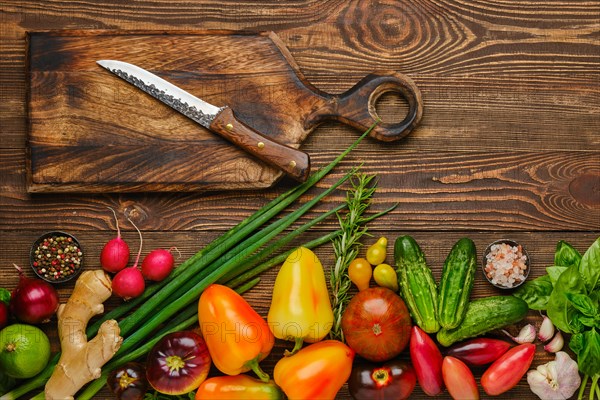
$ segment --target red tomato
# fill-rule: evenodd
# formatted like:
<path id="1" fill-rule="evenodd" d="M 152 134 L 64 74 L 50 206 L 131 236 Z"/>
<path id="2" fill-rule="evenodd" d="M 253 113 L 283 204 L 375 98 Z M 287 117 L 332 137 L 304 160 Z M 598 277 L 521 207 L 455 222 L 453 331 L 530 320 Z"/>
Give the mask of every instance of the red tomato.
<path id="1" fill-rule="evenodd" d="M 352 298 L 342 316 L 341 326 L 348 346 L 365 359 L 376 362 L 382 362 L 392 359 L 404 350 L 408 344 L 411 326 L 411 319 L 407 308 L 403 300 L 391 290 L 383 287 L 373 287 L 361 291 Z"/>
<path id="2" fill-rule="evenodd" d="M 475 379 L 472 373 L 466 364 L 458 359 L 447 355 L 443 360 L 442 369 L 443 381 L 449 393 L 453 399 L 460 400 L 479 400 L 479 393 Z"/>
<path id="3" fill-rule="evenodd" d="M 482 376 L 481 380 L 481 384 L 484 390 L 487 394 L 492 396 L 501 394 L 511 389 L 518 384 L 518 383 L 528 370 L 533 360 L 536 349 L 536 345 L 530 343 L 526 343 L 515 347 L 509 350 L 489 367 Z"/>
<path id="4" fill-rule="evenodd" d="M 419 384 L 425 393 L 430 396 L 434 396 L 442 392 L 443 388 L 442 365 L 443 360 L 441 353 L 433 340 L 422 330 L 415 325 L 412 329 L 410 341 L 410 355 L 412 363 L 416 373 Z"/>

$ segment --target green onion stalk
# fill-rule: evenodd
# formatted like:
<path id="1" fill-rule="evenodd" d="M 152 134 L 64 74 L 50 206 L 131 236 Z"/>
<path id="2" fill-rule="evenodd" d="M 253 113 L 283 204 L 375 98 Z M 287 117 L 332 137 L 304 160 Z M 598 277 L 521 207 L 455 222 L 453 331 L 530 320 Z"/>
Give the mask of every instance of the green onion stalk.
<path id="1" fill-rule="evenodd" d="M 159 327 L 191 303 L 195 301 L 206 287 L 225 276 L 234 277 L 245 259 L 252 256 L 258 249 L 287 228 L 308 211 L 323 198 L 352 176 L 354 172 L 347 174 L 331 187 L 315 197 L 297 210 L 257 232 L 259 228 L 277 215 L 329 173 L 371 130 L 373 126 L 356 141 L 327 166 L 310 176 L 306 182 L 281 195 L 184 262 L 163 282 L 147 289 L 139 299 L 126 303 L 105 315 L 88 329 L 88 336 L 93 336 L 103 321 L 127 315 L 119 323 L 122 336 L 127 336 L 114 359 L 118 359 L 138 346 L 143 345 L 148 336 L 156 332 Z M 16 399 L 35 389 L 44 385 L 51 375 L 61 354 L 57 354 L 40 374 L 3 396 L 7 400 Z"/>

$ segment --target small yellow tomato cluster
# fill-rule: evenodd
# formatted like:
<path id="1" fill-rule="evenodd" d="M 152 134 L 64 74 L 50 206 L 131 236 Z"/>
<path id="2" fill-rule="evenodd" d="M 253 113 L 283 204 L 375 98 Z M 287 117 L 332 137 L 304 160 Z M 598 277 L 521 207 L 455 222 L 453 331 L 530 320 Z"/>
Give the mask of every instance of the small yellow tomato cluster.
<path id="1" fill-rule="evenodd" d="M 366 258 L 356 258 L 349 264 L 348 273 L 350 279 L 360 291 L 367 289 L 369 286 L 372 276 L 379 286 L 385 287 L 397 292 L 398 288 L 397 274 L 393 267 L 388 264 L 384 263 L 387 255 L 387 238 L 381 237 L 367 249 Z"/>

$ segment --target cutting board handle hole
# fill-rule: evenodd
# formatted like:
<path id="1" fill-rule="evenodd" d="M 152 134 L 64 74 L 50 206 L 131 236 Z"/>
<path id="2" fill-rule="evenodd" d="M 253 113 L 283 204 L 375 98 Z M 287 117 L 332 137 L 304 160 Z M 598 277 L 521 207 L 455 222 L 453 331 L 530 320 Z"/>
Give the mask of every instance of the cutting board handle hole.
<path id="1" fill-rule="evenodd" d="M 395 91 L 387 91 L 376 98 L 374 104 L 376 113 L 383 123 L 390 124 L 399 123 L 403 121 L 408 114 L 409 110 L 409 104 L 401 94 Z"/>

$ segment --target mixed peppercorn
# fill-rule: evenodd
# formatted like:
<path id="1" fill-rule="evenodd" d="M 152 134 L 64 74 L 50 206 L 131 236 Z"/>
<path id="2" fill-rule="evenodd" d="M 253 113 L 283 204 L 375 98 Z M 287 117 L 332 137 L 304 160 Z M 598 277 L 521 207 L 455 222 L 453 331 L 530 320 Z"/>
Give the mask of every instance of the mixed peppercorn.
<path id="1" fill-rule="evenodd" d="M 46 279 L 54 281 L 61 281 L 66 279 L 77 272 L 81 266 L 83 253 L 78 243 L 72 237 L 64 235 L 50 235 L 40 240 L 32 255 L 32 264 L 38 275 Z"/>

